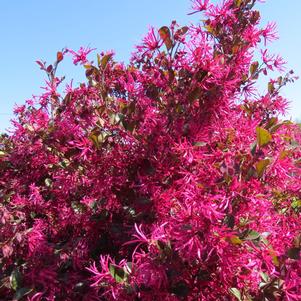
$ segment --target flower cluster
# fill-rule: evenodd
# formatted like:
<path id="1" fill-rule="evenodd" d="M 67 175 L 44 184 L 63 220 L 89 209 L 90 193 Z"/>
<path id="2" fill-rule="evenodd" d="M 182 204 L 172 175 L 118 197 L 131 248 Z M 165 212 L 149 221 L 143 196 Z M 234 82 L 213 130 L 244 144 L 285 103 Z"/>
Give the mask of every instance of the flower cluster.
<path id="1" fill-rule="evenodd" d="M 203 301 L 230 300 L 274 300 L 295 301 L 301 299 L 301 191 L 301 132 L 298 126 L 282 118 L 288 103 L 280 94 L 282 86 L 295 80 L 292 71 L 270 81 L 263 95 L 256 90 L 256 82 L 276 69 L 284 69 L 282 58 L 267 53 L 266 42 L 276 38 L 272 22 L 261 30 L 259 12 L 254 9 L 255 0 L 224 0 L 219 6 L 207 1 L 194 0 L 192 8 L 202 14 L 203 23 L 181 27 L 175 22 L 158 30 L 152 28 L 137 49 L 128 65 L 116 62 L 113 52 L 102 52 L 93 63 L 88 56 L 92 49 L 82 48 L 77 52 L 69 49 L 57 55 L 57 61 L 48 67 L 42 62 L 37 62 L 48 76 L 44 93 L 15 110 L 14 131 L 0 136 L 0 300 L 50 301 L 131 300 Z M 76 86 L 68 83 L 64 94 L 60 86 L 63 81 L 56 76 L 57 65 L 70 54 L 75 64 L 84 65 L 87 81 Z"/>

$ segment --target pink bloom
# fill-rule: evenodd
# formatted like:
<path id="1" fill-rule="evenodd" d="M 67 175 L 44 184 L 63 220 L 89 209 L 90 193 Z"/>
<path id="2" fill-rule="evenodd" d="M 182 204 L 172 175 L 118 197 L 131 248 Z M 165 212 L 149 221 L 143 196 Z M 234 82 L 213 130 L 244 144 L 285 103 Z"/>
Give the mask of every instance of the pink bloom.
<path id="1" fill-rule="evenodd" d="M 267 41 L 272 41 L 277 39 L 278 38 L 276 30 L 276 23 L 272 22 L 269 22 L 266 27 L 266 28 L 261 30 L 260 33 L 261 35 L 264 39 L 264 44 L 266 47 Z"/>
<path id="2" fill-rule="evenodd" d="M 80 47 L 80 48 L 77 52 L 71 49 L 67 49 L 67 52 L 71 53 L 73 56 L 73 62 L 76 66 L 78 63 L 83 64 L 84 64 L 88 62 L 87 55 L 94 50 L 96 48 L 92 49 L 88 47 L 84 48 L 85 47 Z"/>
<path id="3" fill-rule="evenodd" d="M 153 27 L 151 27 L 149 31 L 145 37 L 143 38 L 142 45 L 137 46 L 137 49 L 140 51 L 144 50 L 145 51 L 153 51 L 157 49 L 162 45 L 163 41 L 161 41 L 161 40 Z"/>
<path id="4" fill-rule="evenodd" d="M 209 0 L 194 0 L 193 2 L 192 9 L 197 12 L 197 11 L 200 12 L 206 10 L 208 6 Z"/>

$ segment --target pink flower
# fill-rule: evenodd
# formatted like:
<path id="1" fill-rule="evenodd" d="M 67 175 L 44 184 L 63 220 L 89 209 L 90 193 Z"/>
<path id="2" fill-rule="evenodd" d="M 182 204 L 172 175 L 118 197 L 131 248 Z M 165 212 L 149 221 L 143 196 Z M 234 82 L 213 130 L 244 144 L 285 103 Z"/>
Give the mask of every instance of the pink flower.
<path id="1" fill-rule="evenodd" d="M 82 64 L 86 64 L 88 62 L 87 55 L 94 50 L 96 49 L 94 48 L 92 49 L 88 47 L 84 48 L 85 47 L 80 47 L 78 51 L 77 52 L 71 49 L 67 49 L 67 52 L 71 53 L 73 56 L 73 62 L 76 66 L 78 63 Z"/>
<path id="2" fill-rule="evenodd" d="M 144 37 L 141 45 L 137 46 L 137 49 L 140 51 L 153 51 L 157 49 L 162 45 L 163 41 L 161 41 L 161 40 L 153 27 L 151 27 L 149 31 L 145 37 Z"/>
<path id="3" fill-rule="evenodd" d="M 269 42 L 277 39 L 279 39 L 278 38 L 276 30 L 276 23 L 272 22 L 269 22 L 265 28 L 260 31 L 261 36 L 264 38 L 264 45 L 266 46 L 268 40 Z"/>
<path id="4" fill-rule="evenodd" d="M 193 11 L 198 12 L 200 12 L 206 10 L 208 7 L 209 0 L 193 0 L 193 4 L 192 7 Z"/>

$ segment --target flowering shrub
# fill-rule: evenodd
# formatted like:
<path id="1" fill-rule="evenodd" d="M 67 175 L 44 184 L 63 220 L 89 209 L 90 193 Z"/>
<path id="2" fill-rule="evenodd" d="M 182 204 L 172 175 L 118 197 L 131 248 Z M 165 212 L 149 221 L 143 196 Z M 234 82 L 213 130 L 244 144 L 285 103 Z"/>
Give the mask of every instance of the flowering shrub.
<path id="1" fill-rule="evenodd" d="M 87 56 L 92 50 L 86 47 L 76 51 L 67 49 L 57 53 L 57 61 L 52 65 L 37 61 L 48 77 L 44 93 L 16 109 L 15 130 L 8 135 L 2 134 L 0 142 L 0 173 L 1 271 L 0 300 L 146 300 L 244 300 L 301 300 L 301 261 L 300 257 L 301 235 L 301 172 L 300 129 L 294 124 L 280 118 L 287 108 L 287 102 L 280 94 L 280 88 L 295 79 L 292 72 L 269 81 L 266 93 L 260 95 L 256 89 L 256 81 L 274 70 L 284 71 L 283 59 L 269 53 L 265 44 L 276 38 L 274 23 L 260 29 L 260 13 L 254 9 L 255 0 L 225 0 L 221 5 L 213 5 L 207 0 L 194 0 L 192 13 L 203 11 L 202 24 L 181 27 L 175 22 L 158 30 L 152 29 L 137 48 L 128 65 L 116 62 L 112 52 L 101 53 L 94 64 Z M 74 64 L 84 65 L 87 81 L 77 86 L 67 85 L 64 94 L 59 87 L 63 79 L 56 75 L 57 66 L 68 55 L 72 56 Z"/>

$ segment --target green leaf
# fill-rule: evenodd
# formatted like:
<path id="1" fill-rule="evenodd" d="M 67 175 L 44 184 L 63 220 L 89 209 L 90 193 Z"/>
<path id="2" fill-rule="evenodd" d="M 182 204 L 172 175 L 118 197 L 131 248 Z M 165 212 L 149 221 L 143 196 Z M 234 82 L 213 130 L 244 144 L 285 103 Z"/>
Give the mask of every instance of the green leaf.
<path id="1" fill-rule="evenodd" d="M 160 28 L 159 31 L 158 31 L 161 38 L 164 42 L 165 45 L 168 51 L 169 50 L 172 48 L 173 44 L 172 40 L 171 39 L 171 34 L 170 29 L 166 26 L 164 26 Z"/>
<path id="2" fill-rule="evenodd" d="M 277 124 L 278 120 L 278 119 L 277 117 L 273 117 L 271 118 L 270 118 L 266 126 L 266 129 L 269 129 Z"/>
<path id="3" fill-rule="evenodd" d="M 120 113 L 115 113 L 111 112 L 113 113 L 109 114 L 110 118 L 110 120 L 109 118 L 111 124 L 114 125 L 118 124 L 124 119 L 124 115 Z"/>
<path id="4" fill-rule="evenodd" d="M 33 289 L 29 288 L 23 287 L 19 289 L 18 289 L 14 295 L 13 300 L 16 301 L 20 300 L 21 299 L 26 295 L 30 293 Z"/>
<path id="5" fill-rule="evenodd" d="M 230 288 L 229 290 L 231 294 L 233 294 L 239 301 L 243 301 L 242 300 L 241 292 L 236 288 Z"/>
<path id="6" fill-rule="evenodd" d="M 101 69 L 105 69 L 109 61 L 112 57 L 113 56 L 111 53 L 109 54 L 104 55 L 100 61 L 100 66 L 103 68 Z"/>
<path id="7" fill-rule="evenodd" d="M 207 145 L 207 143 L 206 142 L 198 141 L 199 142 L 195 142 L 193 145 L 193 146 L 198 147 L 202 147 Z"/>
<path id="8" fill-rule="evenodd" d="M 259 64 L 257 60 L 256 62 L 253 62 L 250 67 L 250 73 L 252 77 L 253 77 L 256 72 L 257 72 Z"/>
<path id="9" fill-rule="evenodd" d="M 278 267 L 279 267 L 280 264 L 279 261 L 277 254 L 274 249 L 273 250 L 270 246 L 269 251 L 269 253 L 272 259 L 273 264 Z"/>
<path id="10" fill-rule="evenodd" d="M 258 161 L 255 165 L 257 174 L 260 179 L 263 176 L 264 172 L 266 169 L 266 168 L 270 163 L 271 162 L 270 159 L 265 159 Z"/>
<path id="11" fill-rule="evenodd" d="M 271 95 L 275 90 L 275 87 L 273 83 L 271 82 L 269 82 L 268 85 L 268 91 Z"/>
<path id="12" fill-rule="evenodd" d="M 234 235 L 230 237 L 229 240 L 233 245 L 239 245 L 243 243 L 243 242 L 238 236 Z"/>
<path id="13" fill-rule="evenodd" d="M 293 201 L 291 205 L 292 208 L 295 209 L 300 208 L 301 206 L 301 200 L 300 199 L 297 199 L 293 200 Z"/>
<path id="14" fill-rule="evenodd" d="M 112 133 L 108 131 L 101 131 L 98 129 L 93 129 L 89 136 L 89 138 L 98 149 L 101 145 L 101 144 L 105 142 L 106 140 Z"/>
<path id="15" fill-rule="evenodd" d="M 101 65 L 101 58 L 100 54 L 97 53 L 97 61 L 99 68 Z"/>
<path id="16" fill-rule="evenodd" d="M 12 289 L 16 291 L 21 285 L 22 280 L 22 276 L 18 268 L 14 269 L 10 276 L 10 285 Z"/>
<path id="17" fill-rule="evenodd" d="M 118 283 L 124 282 L 126 277 L 126 274 L 124 270 L 112 264 L 109 265 L 109 270 L 111 275 L 116 281 Z"/>
<path id="18" fill-rule="evenodd" d="M 45 181 L 46 188 L 47 187 L 51 187 L 52 185 L 52 180 L 50 178 L 46 178 Z"/>
<path id="19" fill-rule="evenodd" d="M 128 271 L 129 269 L 129 272 L 132 272 L 133 268 L 133 266 L 132 262 L 127 262 L 126 266 L 127 264 L 127 267 Z"/>
<path id="20" fill-rule="evenodd" d="M 264 282 L 267 283 L 269 281 L 269 277 L 266 273 L 262 272 L 260 272 L 260 275 Z"/>
<path id="21" fill-rule="evenodd" d="M 283 125 L 288 125 L 293 124 L 290 120 L 286 120 L 282 122 L 274 125 L 270 128 L 270 132 L 273 133 L 274 133 Z"/>
<path id="22" fill-rule="evenodd" d="M 260 148 L 261 147 L 267 145 L 272 139 L 272 137 L 270 133 L 265 129 L 261 127 L 257 127 L 256 130 L 257 138 L 257 142 Z"/>
<path id="23" fill-rule="evenodd" d="M 249 230 L 244 238 L 244 240 L 255 240 L 259 238 L 260 237 L 260 233 L 256 232 L 258 231 L 250 230 L 250 232 Z"/>
<path id="24" fill-rule="evenodd" d="M 206 23 L 205 28 L 207 31 L 209 33 L 213 35 L 215 35 L 215 31 L 214 27 L 209 24 L 207 24 Z"/>
<path id="25" fill-rule="evenodd" d="M 99 147 L 100 146 L 98 141 L 98 137 L 97 133 L 93 132 L 89 135 L 89 138 L 98 149 Z"/>
<path id="26" fill-rule="evenodd" d="M 251 154 L 254 156 L 256 152 L 257 142 L 256 141 L 252 143 L 250 147 Z"/>

